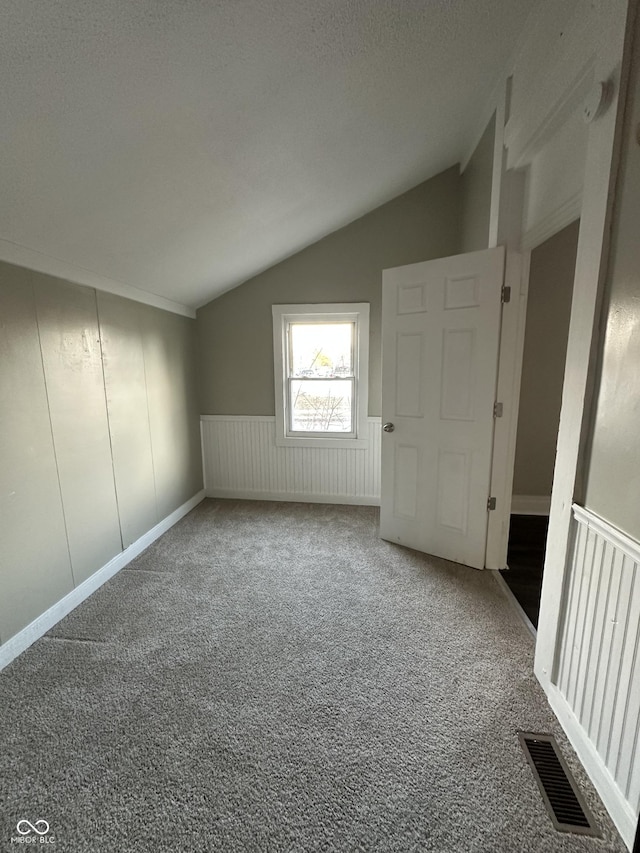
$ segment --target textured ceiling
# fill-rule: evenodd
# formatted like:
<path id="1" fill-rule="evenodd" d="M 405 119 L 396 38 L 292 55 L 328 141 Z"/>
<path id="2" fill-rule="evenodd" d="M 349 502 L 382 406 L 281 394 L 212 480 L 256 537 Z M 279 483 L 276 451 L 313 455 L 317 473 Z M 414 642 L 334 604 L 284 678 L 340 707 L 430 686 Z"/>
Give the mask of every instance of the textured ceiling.
<path id="1" fill-rule="evenodd" d="M 4 0 L 0 14 L 0 148 L 0 257 L 12 259 L 19 246 L 40 253 L 41 267 L 51 258 L 195 307 L 459 160 L 465 154 L 484 103 L 523 26 L 532 0 L 180 0 Z"/>

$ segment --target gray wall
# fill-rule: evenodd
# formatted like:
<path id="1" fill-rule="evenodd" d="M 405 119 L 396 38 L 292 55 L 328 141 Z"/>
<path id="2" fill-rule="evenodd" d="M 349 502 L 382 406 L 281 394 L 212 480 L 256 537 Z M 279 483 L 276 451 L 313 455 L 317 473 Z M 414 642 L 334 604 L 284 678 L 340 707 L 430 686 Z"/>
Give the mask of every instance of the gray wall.
<path id="1" fill-rule="evenodd" d="M 195 321 L 5 263 L 0 266 L 0 642 L 7 640 L 202 488 L 196 370 Z"/>
<path id="2" fill-rule="evenodd" d="M 606 327 L 600 361 L 600 381 L 591 439 L 590 463 L 588 468 L 585 505 L 596 513 L 640 542 L 640 238 L 638 224 L 640 220 L 640 150 L 634 137 L 640 118 L 640 40 L 636 39 L 632 86 L 629 96 L 629 113 L 626 118 L 621 169 L 615 209 L 605 313 Z"/>
<path id="3" fill-rule="evenodd" d="M 462 175 L 462 219 L 461 252 L 469 252 L 488 248 L 495 133 L 495 113 L 487 126 L 484 133 Z"/>
<path id="4" fill-rule="evenodd" d="M 516 450 L 513 492 L 518 495 L 551 496 L 560 414 L 579 227 L 577 220 L 532 251 L 531 260 Z"/>
<path id="5" fill-rule="evenodd" d="M 370 363 L 369 413 L 373 416 L 381 414 L 381 273 L 383 269 L 454 254 L 459 251 L 460 181 L 457 167 L 453 167 L 296 254 L 201 308 L 197 315 L 201 385 L 201 410 L 203 414 L 274 415 L 274 381 L 271 304 L 335 302 L 370 302 Z"/>

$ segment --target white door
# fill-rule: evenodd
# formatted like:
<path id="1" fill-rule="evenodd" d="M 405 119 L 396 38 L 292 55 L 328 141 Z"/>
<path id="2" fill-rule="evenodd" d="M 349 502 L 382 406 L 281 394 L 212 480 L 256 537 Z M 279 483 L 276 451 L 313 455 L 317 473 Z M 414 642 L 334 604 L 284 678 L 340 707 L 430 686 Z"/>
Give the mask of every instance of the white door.
<path id="1" fill-rule="evenodd" d="M 380 532 L 382 538 L 477 568 L 484 568 L 501 314 L 501 296 L 504 268 L 504 248 L 497 248 L 385 270 L 383 276 L 382 340 L 383 344 L 382 412 L 383 416 L 381 517 Z"/>

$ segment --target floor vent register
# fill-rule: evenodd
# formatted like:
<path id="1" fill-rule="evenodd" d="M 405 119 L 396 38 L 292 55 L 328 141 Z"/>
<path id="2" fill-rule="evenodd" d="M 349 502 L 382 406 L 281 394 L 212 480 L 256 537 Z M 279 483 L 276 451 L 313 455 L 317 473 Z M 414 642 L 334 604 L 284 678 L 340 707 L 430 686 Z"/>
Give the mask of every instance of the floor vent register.
<path id="1" fill-rule="evenodd" d="M 546 734 L 538 734 L 527 732 L 519 732 L 519 739 L 539 787 L 544 801 L 554 826 L 558 831 L 600 837 L 600 833 L 581 793 L 565 761 L 553 736 Z"/>

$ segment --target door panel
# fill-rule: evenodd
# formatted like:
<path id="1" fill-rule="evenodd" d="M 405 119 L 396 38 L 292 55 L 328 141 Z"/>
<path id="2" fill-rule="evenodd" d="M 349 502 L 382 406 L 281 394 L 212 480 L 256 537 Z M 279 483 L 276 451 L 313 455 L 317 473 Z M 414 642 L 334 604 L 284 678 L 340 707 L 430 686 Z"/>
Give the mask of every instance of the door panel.
<path id="1" fill-rule="evenodd" d="M 499 248 L 386 270 L 383 274 L 383 421 L 394 423 L 394 431 L 383 433 L 382 468 L 381 537 L 478 568 L 484 567 L 493 429 L 493 420 L 499 343 L 504 250 Z"/>
<path id="2" fill-rule="evenodd" d="M 420 457 L 419 447 L 404 445 L 395 445 L 394 499 L 394 513 L 397 517 L 415 520 L 417 515 L 418 473 Z"/>
<path id="3" fill-rule="evenodd" d="M 437 516 L 437 526 L 451 529 L 463 535 L 466 535 L 469 504 L 469 471 L 470 454 L 464 451 L 440 450 L 438 461 Z"/>
<path id="4" fill-rule="evenodd" d="M 423 335 L 414 333 L 408 334 L 399 334 L 396 339 L 396 356 L 399 381 L 396 386 L 396 413 L 405 417 L 423 417 L 422 395 Z"/>
<path id="5" fill-rule="evenodd" d="M 443 350 L 440 395 L 440 420 L 474 420 L 474 399 L 472 386 L 476 353 L 475 329 L 444 329 L 443 334 Z"/>

